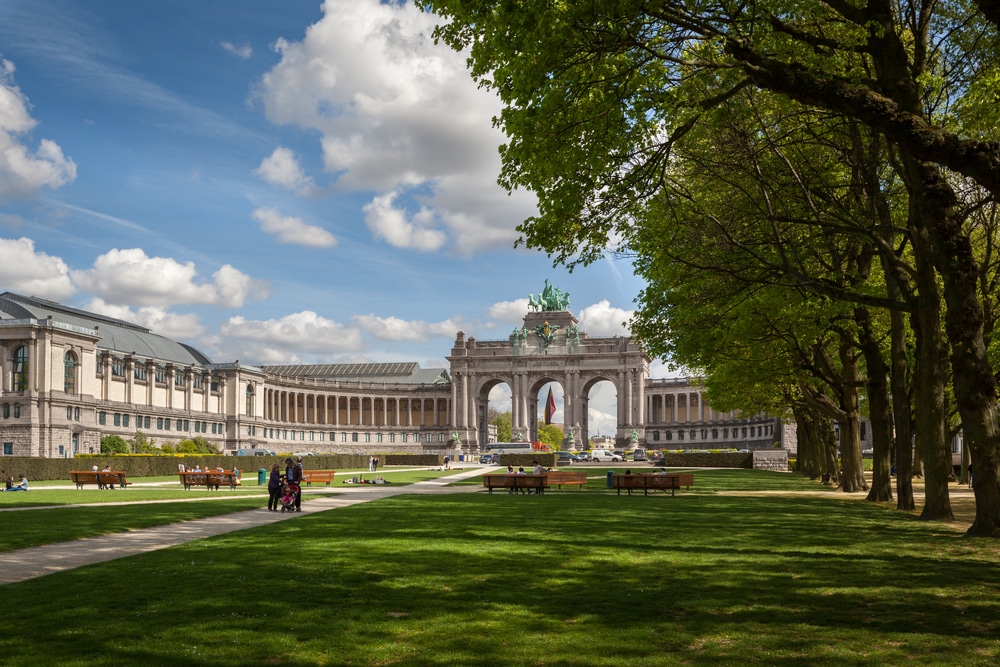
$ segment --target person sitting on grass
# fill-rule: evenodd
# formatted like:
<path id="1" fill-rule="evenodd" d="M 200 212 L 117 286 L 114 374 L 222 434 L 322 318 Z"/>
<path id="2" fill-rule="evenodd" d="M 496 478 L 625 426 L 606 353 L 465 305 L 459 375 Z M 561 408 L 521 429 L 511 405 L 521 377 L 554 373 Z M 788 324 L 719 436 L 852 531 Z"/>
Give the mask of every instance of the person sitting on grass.
<path id="1" fill-rule="evenodd" d="M 18 484 L 5 489 L 5 492 L 18 491 L 28 491 L 28 481 L 25 475 L 21 473 L 20 477 L 20 481 Z"/>

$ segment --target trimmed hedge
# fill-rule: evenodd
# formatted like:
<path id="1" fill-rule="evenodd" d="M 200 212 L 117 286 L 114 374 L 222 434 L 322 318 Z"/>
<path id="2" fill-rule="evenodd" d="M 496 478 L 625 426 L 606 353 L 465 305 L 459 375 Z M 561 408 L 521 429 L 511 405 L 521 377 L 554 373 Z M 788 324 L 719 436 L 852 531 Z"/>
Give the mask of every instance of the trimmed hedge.
<path id="1" fill-rule="evenodd" d="M 69 470 L 89 470 L 95 464 L 102 469 L 109 464 L 114 471 L 124 471 L 127 477 L 169 476 L 177 473 L 179 464 L 198 465 L 205 469 L 220 467 L 231 471 L 234 466 L 240 470 L 246 480 L 253 479 L 260 468 L 268 470 L 276 463 L 283 469 L 286 456 L 234 456 L 183 454 L 166 456 L 162 455 L 83 455 L 70 459 L 56 459 L 36 457 L 0 457 L 0 468 L 3 480 L 12 475 L 16 479 L 21 474 L 25 474 L 29 481 L 48 480 L 69 480 Z M 368 455 L 338 454 L 302 457 L 305 469 L 342 470 L 368 470 Z M 425 467 L 442 466 L 443 455 L 378 454 L 380 468 L 386 465 Z"/>

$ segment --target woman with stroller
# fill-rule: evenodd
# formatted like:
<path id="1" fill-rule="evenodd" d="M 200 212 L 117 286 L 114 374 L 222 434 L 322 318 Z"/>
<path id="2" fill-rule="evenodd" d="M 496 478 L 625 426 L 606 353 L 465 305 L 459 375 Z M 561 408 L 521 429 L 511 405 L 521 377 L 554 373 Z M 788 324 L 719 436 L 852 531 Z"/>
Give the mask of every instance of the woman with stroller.
<path id="1" fill-rule="evenodd" d="M 268 511 L 278 511 L 280 498 L 283 484 L 282 483 L 280 468 L 279 464 L 275 462 L 270 472 L 268 484 L 269 497 L 268 506 Z"/>

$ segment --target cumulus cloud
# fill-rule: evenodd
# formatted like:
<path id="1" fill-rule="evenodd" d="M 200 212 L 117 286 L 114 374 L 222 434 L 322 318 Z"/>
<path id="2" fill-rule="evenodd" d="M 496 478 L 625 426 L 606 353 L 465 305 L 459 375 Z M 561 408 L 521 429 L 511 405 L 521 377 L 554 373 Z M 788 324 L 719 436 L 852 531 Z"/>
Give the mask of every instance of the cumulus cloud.
<path id="1" fill-rule="evenodd" d="M 42 139 L 34 153 L 22 141 L 22 137 L 36 125 L 36 121 L 29 115 L 27 98 L 13 82 L 14 65 L 9 61 L 0 59 L 0 203 L 17 198 L 29 198 L 35 196 L 44 187 L 55 189 L 73 181 L 76 177 L 76 165 L 72 160 L 64 156 L 59 145 L 48 139 Z"/>
<path id="2" fill-rule="evenodd" d="M 491 318 L 505 322 L 522 323 L 525 315 L 529 311 L 528 298 L 522 298 L 512 301 L 505 301 L 494 304 L 488 308 L 487 315 Z"/>
<path id="3" fill-rule="evenodd" d="M 27 238 L 0 239 L 0 285 L 13 292 L 31 296 L 38 296 L 58 301 L 67 299 L 73 295 L 75 290 L 70 278 L 68 266 L 62 259 L 35 250 L 34 240 Z"/>
<path id="4" fill-rule="evenodd" d="M 315 184 L 311 177 L 307 176 L 302 169 L 294 152 L 287 148 L 279 146 L 274 150 L 270 156 L 264 158 L 259 166 L 253 173 L 268 182 L 301 194 L 308 194 L 315 190 Z"/>
<path id="5" fill-rule="evenodd" d="M 175 304 L 205 304 L 229 307 L 242 307 L 249 296 L 266 297 L 266 285 L 226 264 L 213 274 L 211 281 L 200 279 L 193 262 L 180 263 L 171 258 L 148 257 L 141 248 L 124 249 L 114 249 L 98 257 L 91 269 L 72 271 L 71 275 L 77 286 L 109 303 L 139 306 L 167 306 Z"/>
<path id="6" fill-rule="evenodd" d="M 239 358 L 246 363 L 266 364 L 271 363 L 296 363 L 299 357 L 291 351 L 313 354 L 328 358 L 336 355 L 360 351 L 364 347 L 361 333 L 357 328 L 344 325 L 320 316 L 312 311 L 302 311 L 277 319 L 261 320 L 248 320 L 241 316 L 230 318 L 220 329 L 220 336 L 225 342 L 227 350 L 235 351 L 234 358 Z"/>
<path id="7" fill-rule="evenodd" d="M 372 336 L 382 340 L 402 342 L 425 342 L 432 337 L 453 337 L 462 327 L 462 323 L 450 319 L 435 323 L 429 323 L 421 321 L 409 321 L 394 317 L 383 318 L 372 314 L 355 316 L 351 319 L 359 329 Z"/>
<path id="8" fill-rule="evenodd" d="M 278 241 L 282 243 L 300 245 L 310 247 L 331 247 L 337 245 L 337 240 L 331 233 L 320 227 L 306 224 L 301 218 L 283 216 L 274 208 L 258 208 L 252 212 L 253 219 L 259 222 L 262 230 L 267 233 L 275 235 Z"/>
<path id="9" fill-rule="evenodd" d="M 184 314 L 169 313 L 166 308 L 155 306 L 148 306 L 133 310 L 126 306 L 109 304 L 96 297 L 90 301 L 84 306 L 84 310 L 95 312 L 110 317 L 142 325 L 148 328 L 157 334 L 173 339 L 188 339 L 202 335 L 206 329 L 200 323 L 197 315 L 192 313 Z"/>
<path id="10" fill-rule="evenodd" d="M 610 306 L 609 300 L 604 300 L 585 308 L 579 314 L 579 329 L 593 336 L 627 336 L 631 335 L 626 323 L 631 319 L 633 312 Z"/>
<path id="11" fill-rule="evenodd" d="M 219 43 L 224 50 L 233 55 L 245 60 L 250 58 L 252 55 L 252 49 L 250 45 L 246 43 L 239 45 L 226 41 Z"/>
<path id="12" fill-rule="evenodd" d="M 501 167 L 497 147 L 506 140 L 491 123 L 502 107 L 495 95 L 478 87 L 466 71 L 465 56 L 433 42 L 432 31 L 439 19 L 409 3 L 388 3 L 377 0 L 326 0 L 323 18 L 309 28 L 301 41 L 278 40 L 274 45 L 282 60 L 260 79 L 253 95 L 271 121 L 319 131 L 324 164 L 338 189 L 376 193 L 366 212 L 368 225 L 375 236 L 393 245 L 425 251 L 449 248 L 464 255 L 516 239 L 515 226 L 537 210 L 534 196 L 521 190 L 510 196 L 495 183 Z"/>
<path id="13" fill-rule="evenodd" d="M 388 193 L 377 197 L 363 208 L 366 224 L 376 238 L 384 240 L 395 247 L 415 249 L 421 251 L 432 251 L 443 247 L 447 241 L 447 236 L 442 230 L 432 228 L 435 223 L 433 213 L 425 207 L 408 219 L 405 211 L 392 205 L 397 193 Z"/>

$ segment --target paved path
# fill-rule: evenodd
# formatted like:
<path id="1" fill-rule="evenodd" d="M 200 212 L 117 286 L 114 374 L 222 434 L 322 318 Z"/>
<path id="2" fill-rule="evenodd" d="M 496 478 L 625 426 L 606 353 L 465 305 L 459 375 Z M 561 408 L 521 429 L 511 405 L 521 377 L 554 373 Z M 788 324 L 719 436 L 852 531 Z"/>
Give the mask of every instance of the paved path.
<path id="1" fill-rule="evenodd" d="M 301 513 L 270 512 L 263 508 L 119 533 L 29 548 L 0 554 L 0 585 L 18 582 L 82 566 L 148 552 L 217 535 L 293 519 L 302 516 L 403 494 L 467 493 L 480 491 L 482 487 L 478 485 L 449 486 L 452 482 L 489 472 L 489 468 L 477 467 L 470 470 L 458 471 L 454 475 L 407 485 L 360 485 L 336 489 L 338 495 L 313 499 L 303 504 Z"/>

